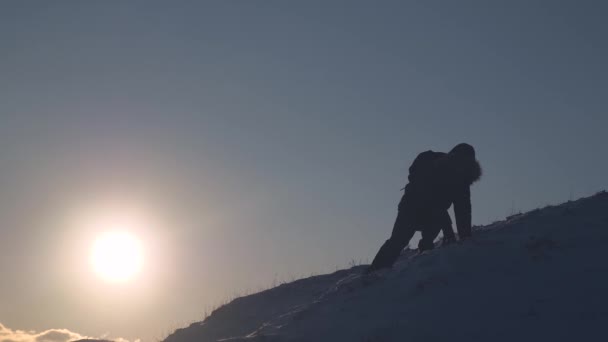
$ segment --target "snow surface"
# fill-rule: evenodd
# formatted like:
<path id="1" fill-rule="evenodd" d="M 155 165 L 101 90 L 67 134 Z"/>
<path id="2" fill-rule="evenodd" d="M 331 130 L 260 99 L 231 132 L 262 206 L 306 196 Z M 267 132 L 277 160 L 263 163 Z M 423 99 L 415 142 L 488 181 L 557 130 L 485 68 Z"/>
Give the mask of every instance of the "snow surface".
<path id="1" fill-rule="evenodd" d="M 419 255 L 407 249 L 392 269 L 365 278 L 361 274 L 366 266 L 359 266 L 329 274 L 302 279 L 255 294 L 239 298 L 215 311 L 203 321 L 178 330 L 166 338 L 164 342 L 217 341 L 251 342 L 264 341 L 352 341 L 371 342 L 394 341 L 607 341 L 608 320 L 608 193 L 602 192 L 591 197 L 531 211 L 482 227 L 475 227 L 474 237 L 461 243 L 445 246 Z"/>

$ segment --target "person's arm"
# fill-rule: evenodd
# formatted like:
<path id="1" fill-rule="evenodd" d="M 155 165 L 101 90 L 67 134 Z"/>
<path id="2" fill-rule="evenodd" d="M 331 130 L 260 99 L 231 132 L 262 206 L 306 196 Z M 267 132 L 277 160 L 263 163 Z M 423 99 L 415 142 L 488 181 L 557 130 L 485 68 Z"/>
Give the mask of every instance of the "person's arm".
<path id="1" fill-rule="evenodd" d="M 458 234 L 460 239 L 470 237 L 471 235 L 471 203 L 470 186 L 465 186 L 457 195 L 453 203 L 454 205 L 454 211 L 455 215 Z"/>

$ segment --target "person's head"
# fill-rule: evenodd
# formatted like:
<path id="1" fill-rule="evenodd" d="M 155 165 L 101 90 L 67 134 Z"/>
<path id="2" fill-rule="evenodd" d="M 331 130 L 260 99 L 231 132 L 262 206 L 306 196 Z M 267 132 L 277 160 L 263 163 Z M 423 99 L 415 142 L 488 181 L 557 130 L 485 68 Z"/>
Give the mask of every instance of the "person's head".
<path id="1" fill-rule="evenodd" d="M 470 144 L 464 143 L 460 143 L 453 148 L 448 154 L 449 158 L 452 162 L 454 166 L 457 170 L 461 172 L 466 181 L 471 184 L 480 179 L 482 173 L 480 164 L 476 159 L 475 153 L 475 149 Z"/>
<path id="2" fill-rule="evenodd" d="M 475 149 L 469 144 L 465 143 L 461 143 L 457 145 L 448 153 L 453 157 L 462 160 L 475 160 Z"/>

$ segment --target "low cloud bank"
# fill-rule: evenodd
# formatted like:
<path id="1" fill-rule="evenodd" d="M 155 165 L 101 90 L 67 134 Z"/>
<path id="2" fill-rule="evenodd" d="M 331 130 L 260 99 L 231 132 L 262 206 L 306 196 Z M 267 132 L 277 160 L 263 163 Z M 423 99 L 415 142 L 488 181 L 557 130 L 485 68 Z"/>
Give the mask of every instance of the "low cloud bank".
<path id="1" fill-rule="evenodd" d="M 33 331 L 13 330 L 6 327 L 0 322 L 0 342 L 67 342 L 87 339 L 88 340 L 96 340 L 96 339 L 73 332 L 67 329 L 51 329 L 40 332 Z M 120 338 L 111 340 L 118 342 L 128 342 L 130 341 Z M 140 342 L 137 340 L 133 342 Z"/>

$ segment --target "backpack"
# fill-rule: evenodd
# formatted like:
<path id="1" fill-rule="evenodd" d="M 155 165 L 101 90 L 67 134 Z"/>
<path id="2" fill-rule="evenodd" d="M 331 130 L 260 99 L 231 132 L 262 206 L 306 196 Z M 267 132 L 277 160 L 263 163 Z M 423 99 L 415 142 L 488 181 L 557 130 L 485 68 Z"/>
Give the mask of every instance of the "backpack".
<path id="1" fill-rule="evenodd" d="M 431 150 L 420 153 L 409 168 L 409 172 L 408 179 L 410 183 L 419 183 L 424 182 L 432 178 L 435 168 L 435 161 L 440 158 L 447 154 L 440 152 L 435 152 Z"/>

